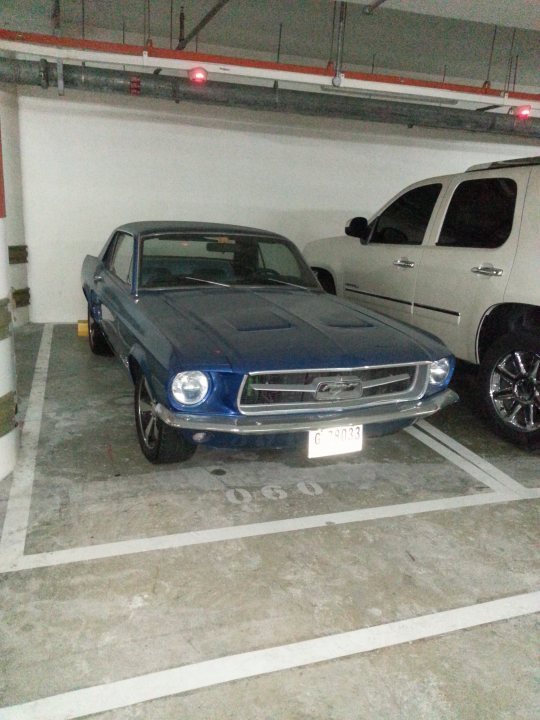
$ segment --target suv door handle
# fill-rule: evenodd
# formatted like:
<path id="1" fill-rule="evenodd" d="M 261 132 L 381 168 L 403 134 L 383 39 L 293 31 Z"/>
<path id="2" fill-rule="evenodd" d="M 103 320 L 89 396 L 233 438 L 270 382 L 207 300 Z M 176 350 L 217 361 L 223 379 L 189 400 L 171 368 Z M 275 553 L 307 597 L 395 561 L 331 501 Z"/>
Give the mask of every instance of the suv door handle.
<path id="1" fill-rule="evenodd" d="M 492 276 L 499 277 L 503 275 L 503 269 L 494 267 L 490 265 L 482 265 L 482 266 L 470 268 L 472 273 L 479 274 L 486 276 Z"/>
<path id="2" fill-rule="evenodd" d="M 411 261 L 406 258 L 401 258 L 397 260 L 392 261 L 394 266 L 395 266 L 407 268 L 412 268 L 415 266 L 415 262 Z"/>

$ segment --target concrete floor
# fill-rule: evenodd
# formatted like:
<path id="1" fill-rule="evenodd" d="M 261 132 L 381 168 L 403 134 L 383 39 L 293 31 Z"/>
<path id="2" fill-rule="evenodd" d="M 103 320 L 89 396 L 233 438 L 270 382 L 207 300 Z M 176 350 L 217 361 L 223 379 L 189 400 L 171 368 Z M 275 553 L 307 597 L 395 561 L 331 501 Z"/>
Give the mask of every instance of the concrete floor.
<path id="1" fill-rule="evenodd" d="M 490 435 L 470 402 L 475 379 L 464 370 L 454 384 L 463 401 L 409 432 L 367 441 L 363 453 L 309 462 L 302 451 L 231 451 L 202 449 L 186 464 L 154 468 L 142 457 L 134 432 L 131 383 L 116 359 L 93 357 L 73 326 L 27 326 L 17 331 L 18 387 L 24 424 L 21 457 L 14 475 L 0 483 L 0 523 L 5 519 L 0 552 L 0 719 L 95 717 L 101 720 L 232 720 L 452 720 L 537 719 L 540 698 L 537 650 L 539 595 L 538 506 L 540 495 L 540 451 L 524 451 Z"/>

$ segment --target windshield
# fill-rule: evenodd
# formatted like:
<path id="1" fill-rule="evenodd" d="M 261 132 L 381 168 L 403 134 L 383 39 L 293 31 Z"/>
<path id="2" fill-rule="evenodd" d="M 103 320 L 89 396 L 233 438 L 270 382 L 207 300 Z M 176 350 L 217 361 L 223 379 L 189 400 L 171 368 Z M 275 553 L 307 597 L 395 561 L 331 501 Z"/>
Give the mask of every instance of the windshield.
<path id="1" fill-rule="evenodd" d="M 303 288 L 319 288 L 317 281 L 293 244 L 280 238 L 227 234 L 181 234 L 167 233 L 143 238 L 139 268 L 139 288 L 179 287 L 202 284 L 228 287 L 242 285 L 289 286 Z"/>

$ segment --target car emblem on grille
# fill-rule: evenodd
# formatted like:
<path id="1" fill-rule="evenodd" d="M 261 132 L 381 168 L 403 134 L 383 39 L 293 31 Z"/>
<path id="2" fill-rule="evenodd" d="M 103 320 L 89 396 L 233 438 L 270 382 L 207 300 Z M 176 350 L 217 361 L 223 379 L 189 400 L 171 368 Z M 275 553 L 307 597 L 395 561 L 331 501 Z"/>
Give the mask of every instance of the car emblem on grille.
<path id="1" fill-rule="evenodd" d="M 315 399 L 321 401 L 359 399 L 362 395 L 363 390 L 361 380 L 356 377 L 349 377 L 347 378 L 320 378 L 317 387 L 315 395 Z"/>

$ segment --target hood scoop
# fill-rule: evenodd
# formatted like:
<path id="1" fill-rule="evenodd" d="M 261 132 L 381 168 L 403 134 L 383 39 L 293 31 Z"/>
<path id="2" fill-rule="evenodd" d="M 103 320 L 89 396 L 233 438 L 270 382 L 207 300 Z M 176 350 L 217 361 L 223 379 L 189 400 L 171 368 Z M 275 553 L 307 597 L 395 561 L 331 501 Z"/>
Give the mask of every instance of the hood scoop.
<path id="1" fill-rule="evenodd" d="M 287 329 L 292 327 L 288 321 L 272 312 L 268 311 L 256 311 L 238 312 L 234 318 L 227 319 L 227 322 L 238 331 L 248 332 L 255 331 L 270 330 Z"/>
<path id="2" fill-rule="evenodd" d="M 347 313 L 344 308 L 344 312 L 342 312 L 322 317 L 320 321 L 322 325 L 333 328 L 346 329 L 364 328 L 373 327 L 371 323 L 352 313 Z"/>

